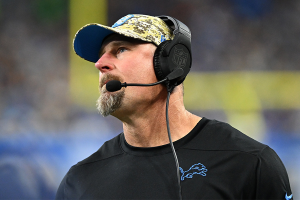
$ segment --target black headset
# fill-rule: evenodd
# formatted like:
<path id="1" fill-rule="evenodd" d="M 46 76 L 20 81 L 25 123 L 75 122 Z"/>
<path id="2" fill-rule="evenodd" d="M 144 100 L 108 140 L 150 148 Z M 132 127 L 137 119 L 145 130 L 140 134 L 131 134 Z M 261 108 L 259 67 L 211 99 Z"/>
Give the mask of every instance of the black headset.
<path id="1" fill-rule="evenodd" d="M 189 72 L 191 67 L 192 62 L 191 45 L 191 33 L 188 27 L 183 23 L 173 17 L 167 16 L 161 15 L 163 16 L 156 16 L 161 19 L 162 19 L 173 32 L 174 36 L 173 40 L 167 40 L 161 43 L 157 48 L 154 54 L 153 62 L 154 64 L 154 69 L 156 76 L 159 81 L 165 79 L 170 73 L 176 69 L 180 68 L 183 70 L 183 74 L 177 78 L 173 80 L 168 83 L 172 88 L 182 83 Z"/>

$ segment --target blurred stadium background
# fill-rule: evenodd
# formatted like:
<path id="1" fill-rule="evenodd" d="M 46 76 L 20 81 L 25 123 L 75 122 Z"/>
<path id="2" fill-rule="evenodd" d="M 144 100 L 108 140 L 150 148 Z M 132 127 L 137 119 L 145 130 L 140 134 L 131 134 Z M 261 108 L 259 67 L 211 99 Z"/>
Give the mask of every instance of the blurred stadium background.
<path id="1" fill-rule="evenodd" d="M 227 122 L 252 137 L 272 147 L 280 156 L 288 171 L 294 196 L 300 196 L 300 52 L 300 1 L 288 0 L 128 0 L 26 0 L 0 0 L 0 199 L 54 199 L 57 187 L 64 175 L 70 167 L 94 152 L 106 141 L 122 131 L 121 123 L 111 117 L 103 118 L 96 111 L 95 102 L 98 96 L 98 73 L 93 64 L 78 58 L 72 50 L 72 42 L 74 35 L 79 28 L 88 23 L 95 22 L 111 25 L 120 18 L 128 14 L 171 15 L 188 25 L 192 32 L 193 63 L 191 72 L 185 83 L 185 102 L 187 109 L 199 115 Z"/>

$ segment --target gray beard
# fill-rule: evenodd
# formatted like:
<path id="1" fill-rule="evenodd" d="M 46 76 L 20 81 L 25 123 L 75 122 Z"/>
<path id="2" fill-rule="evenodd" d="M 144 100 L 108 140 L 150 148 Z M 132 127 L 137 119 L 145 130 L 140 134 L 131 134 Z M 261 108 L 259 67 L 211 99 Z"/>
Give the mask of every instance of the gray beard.
<path id="1" fill-rule="evenodd" d="M 105 117 L 111 114 L 121 107 L 123 99 L 125 92 L 124 90 L 119 91 L 114 93 L 111 93 L 107 92 L 106 88 L 103 88 L 100 96 L 96 102 L 96 105 L 98 110 L 101 115 Z"/>

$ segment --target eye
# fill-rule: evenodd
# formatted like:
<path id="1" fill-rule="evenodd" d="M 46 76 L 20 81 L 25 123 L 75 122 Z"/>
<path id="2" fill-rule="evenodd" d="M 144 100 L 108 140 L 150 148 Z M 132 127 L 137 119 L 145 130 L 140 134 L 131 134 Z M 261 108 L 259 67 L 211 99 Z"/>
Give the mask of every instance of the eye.
<path id="1" fill-rule="evenodd" d="M 117 50 L 117 54 L 119 54 L 125 52 L 127 49 L 125 47 L 121 47 Z"/>

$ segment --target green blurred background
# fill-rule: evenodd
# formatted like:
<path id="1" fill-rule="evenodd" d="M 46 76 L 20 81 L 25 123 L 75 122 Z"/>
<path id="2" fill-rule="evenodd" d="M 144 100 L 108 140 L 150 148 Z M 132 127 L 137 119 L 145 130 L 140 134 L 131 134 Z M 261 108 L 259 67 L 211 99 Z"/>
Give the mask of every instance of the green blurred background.
<path id="1" fill-rule="evenodd" d="M 185 82 L 185 93 L 184 100 L 187 109 L 200 116 L 225 121 L 252 137 L 272 147 L 282 159 L 288 171 L 294 196 L 299 196 L 300 186 L 300 58 L 300 1 L 288 0 L 163 0 L 26 0 L 0 0 L 0 199 L 53 199 L 59 183 L 69 168 L 95 151 L 106 141 L 122 131 L 122 124 L 112 117 L 104 118 L 97 113 L 95 103 L 99 95 L 98 88 L 98 72 L 94 64 L 79 58 L 72 49 L 73 38 L 78 29 L 89 23 L 98 23 L 111 25 L 120 18 L 128 14 L 171 15 L 190 27 L 192 34 L 192 42 L 193 60 L 192 69 Z"/>

